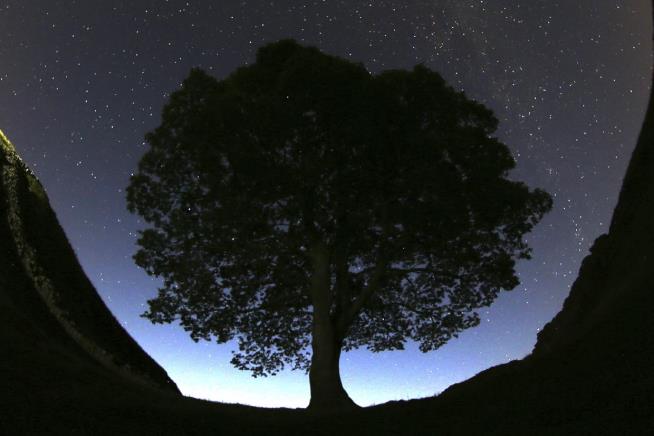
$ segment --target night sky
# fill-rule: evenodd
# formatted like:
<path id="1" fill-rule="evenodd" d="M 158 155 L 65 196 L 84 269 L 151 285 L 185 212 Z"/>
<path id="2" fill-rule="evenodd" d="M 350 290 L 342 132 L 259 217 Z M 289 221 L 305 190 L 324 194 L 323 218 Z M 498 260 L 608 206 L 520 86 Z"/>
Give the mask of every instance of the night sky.
<path id="1" fill-rule="evenodd" d="M 435 352 L 423 354 L 410 344 L 407 350 L 374 354 L 362 350 L 344 354 L 342 366 L 343 383 L 353 399 L 362 405 L 429 396 L 488 367 L 524 356 L 532 350 L 538 330 L 558 311 L 593 240 L 607 229 L 622 179 L 644 115 L 651 77 L 651 6 L 649 0 L 516 0 L 250 1 L 107 1 L 1 0 L 0 5 L 0 126 L 45 186 L 53 206 L 87 274 L 117 319 L 151 356 L 163 366 L 185 395 L 254 405 L 304 407 L 309 401 L 308 377 L 302 372 L 285 372 L 275 377 L 256 379 L 230 366 L 230 345 L 195 343 L 177 325 L 155 326 L 140 316 L 159 284 L 132 263 L 137 231 L 143 224 L 126 210 L 124 189 L 146 146 L 142 137 L 159 123 L 161 107 L 195 65 L 220 78 L 252 60 L 258 46 L 288 37 L 363 64 L 373 73 L 386 69 L 409 68 L 420 62 L 441 73 L 451 85 L 492 108 L 500 120 L 499 137 L 510 147 L 519 165 L 511 176 L 552 193 L 555 207 L 528 238 L 534 249 L 532 261 L 519 263 L 520 287 L 505 293 L 487 310 L 482 311 L 482 323 Z"/>

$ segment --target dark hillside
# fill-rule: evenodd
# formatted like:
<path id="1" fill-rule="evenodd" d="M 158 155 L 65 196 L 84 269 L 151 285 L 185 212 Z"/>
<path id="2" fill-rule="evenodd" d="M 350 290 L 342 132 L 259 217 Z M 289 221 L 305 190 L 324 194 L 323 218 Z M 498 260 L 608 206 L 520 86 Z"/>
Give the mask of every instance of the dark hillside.
<path id="1" fill-rule="evenodd" d="M 75 362 L 119 374 L 134 381 L 171 392 L 178 392 L 176 387 L 159 365 L 147 356 L 112 316 L 83 272 L 48 202 L 47 197 L 39 182 L 24 165 L 7 139 L 0 134 L 0 266 L 0 310 L 4 326 L 0 330 L 3 346 L 1 364 L 6 392 L 20 391 L 34 383 L 41 385 L 44 379 L 63 384 L 67 379 L 42 369 L 62 362 L 64 372 Z M 27 369 L 34 370 L 29 375 Z"/>
<path id="2" fill-rule="evenodd" d="M 632 156 L 608 234 L 602 236 L 596 240 L 591 253 L 584 261 L 580 274 L 564 304 L 564 308 L 540 333 L 534 354 L 539 355 L 549 350 L 555 350 L 565 344 L 579 340 L 600 326 L 606 326 L 608 335 L 626 334 L 627 321 L 634 317 L 640 320 L 653 305 L 652 273 L 654 268 L 654 256 L 652 252 L 654 245 L 654 103 L 651 99 L 637 146 Z M 622 314 L 623 323 L 616 319 L 617 312 Z"/>

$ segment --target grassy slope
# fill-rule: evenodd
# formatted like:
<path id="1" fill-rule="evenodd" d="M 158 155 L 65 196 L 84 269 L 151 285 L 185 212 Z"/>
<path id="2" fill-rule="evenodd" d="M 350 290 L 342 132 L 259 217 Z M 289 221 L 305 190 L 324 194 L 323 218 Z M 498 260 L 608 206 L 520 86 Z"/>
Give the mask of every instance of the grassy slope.
<path id="1" fill-rule="evenodd" d="M 14 243 L 14 236 L 8 227 L 7 217 L 10 212 L 9 191 L 14 189 L 17 193 L 19 214 L 25 233 L 25 242 L 33 248 L 36 255 L 35 261 L 54 288 L 54 303 L 74 328 L 102 355 L 108 354 L 110 360 L 115 366 L 163 388 L 178 392 L 177 388 L 160 366 L 150 358 L 124 330 L 106 307 L 81 268 L 72 249 L 51 208 L 46 195 L 37 179 L 27 170 L 16 156 L 13 146 L 0 135 L 0 162 L 3 169 L 9 169 L 17 174 L 14 186 L 0 186 L 0 199 L 2 210 L 3 235 L 1 236 L 3 255 L 14 268 L 21 268 L 20 259 Z M 0 270 L 0 280 L 5 282 L 4 296 L 7 301 L 25 297 L 17 289 L 21 277 L 30 282 L 25 270 L 21 273 Z M 27 292 L 32 300 L 30 309 L 38 305 L 38 291 L 33 287 Z M 22 302 L 17 307 L 25 307 Z"/>

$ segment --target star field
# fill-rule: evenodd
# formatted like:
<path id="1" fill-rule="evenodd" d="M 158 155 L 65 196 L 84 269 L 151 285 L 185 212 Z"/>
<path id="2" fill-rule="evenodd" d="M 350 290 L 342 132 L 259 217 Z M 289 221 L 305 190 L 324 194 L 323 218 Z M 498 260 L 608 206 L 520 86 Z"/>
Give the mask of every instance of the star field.
<path id="1" fill-rule="evenodd" d="M 520 285 L 482 312 L 482 325 L 468 331 L 436 352 L 423 354 L 410 344 L 406 351 L 375 354 L 360 350 L 343 355 L 342 380 L 353 399 L 361 405 L 432 395 L 488 367 L 527 355 L 535 343 L 537 331 L 558 311 L 593 240 L 607 230 L 623 176 L 643 118 L 651 78 L 651 8 L 649 0 L 511 1 L 507 0 L 313 1 L 179 1 L 175 0 L 103 1 L 4 0 L 0 5 L 0 126 L 45 186 L 53 206 L 83 266 L 114 315 L 143 348 L 163 366 L 185 394 L 222 401 L 274 406 L 304 407 L 309 399 L 308 377 L 287 371 L 276 377 L 256 380 L 230 366 L 230 346 L 194 342 L 177 326 L 155 326 L 139 317 L 158 285 L 132 263 L 140 220 L 126 211 L 124 190 L 146 146 L 142 136 L 158 124 L 161 107 L 195 65 L 220 78 L 253 59 L 258 46 L 288 37 L 362 64 L 372 72 L 423 64 L 441 73 L 451 85 L 492 108 L 500 120 L 499 137 L 510 147 L 519 165 L 511 176 L 553 194 L 554 209 L 527 238 L 534 249 L 532 261 L 519 263 Z"/>

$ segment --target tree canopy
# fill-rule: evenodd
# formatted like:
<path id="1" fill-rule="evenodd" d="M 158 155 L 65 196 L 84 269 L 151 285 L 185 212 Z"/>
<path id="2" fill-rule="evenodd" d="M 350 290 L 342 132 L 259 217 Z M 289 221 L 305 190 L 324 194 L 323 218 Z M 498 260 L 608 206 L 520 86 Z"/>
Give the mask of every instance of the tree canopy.
<path id="1" fill-rule="evenodd" d="M 165 106 L 160 126 L 145 136 L 149 146 L 127 188 L 128 209 L 141 215 L 150 226 L 140 234 L 135 261 L 150 274 L 163 278 L 163 284 L 144 316 L 156 323 L 179 321 L 195 340 L 239 341 L 231 363 L 258 376 L 272 374 L 285 367 L 311 371 L 312 399 L 338 396 L 343 387 L 321 389 L 320 385 L 339 385 L 338 364 L 339 352 L 364 346 L 373 351 L 402 349 L 408 339 L 418 342 L 422 351 L 431 351 L 480 321 L 476 309 L 491 304 L 501 289 L 510 290 L 519 284 L 514 269 L 516 259 L 529 258 L 530 250 L 523 238 L 552 206 L 549 194 L 506 177 L 515 164 L 508 147 L 492 136 L 499 122 L 489 109 L 449 87 L 439 74 L 423 66 L 372 75 L 362 66 L 286 40 L 260 48 L 255 61 L 220 81 L 195 68 Z"/>

